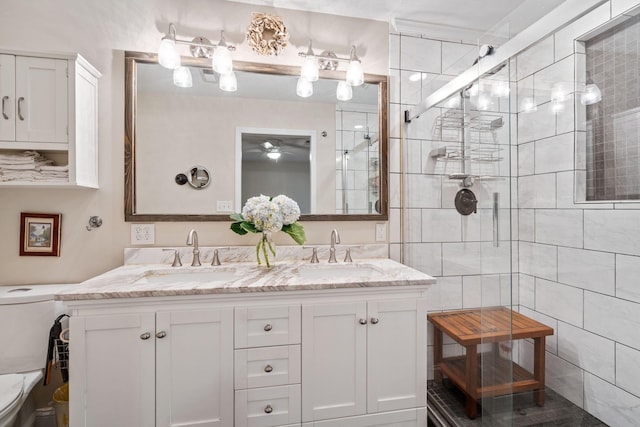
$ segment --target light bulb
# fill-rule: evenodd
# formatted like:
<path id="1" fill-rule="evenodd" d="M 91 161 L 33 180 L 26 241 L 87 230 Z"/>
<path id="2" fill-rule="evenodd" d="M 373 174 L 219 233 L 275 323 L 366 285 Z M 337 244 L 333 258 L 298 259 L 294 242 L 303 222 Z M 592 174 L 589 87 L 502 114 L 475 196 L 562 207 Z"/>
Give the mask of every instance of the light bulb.
<path id="1" fill-rule="evenodd" d="M 361 86 L 364 82 L 364 75 L 362 66 L 361 62 L 357 59 L 351 61 L 348 67 L 347 72 L 346 81 L 349 85 L 354 86 Z"/>
<path id="2" fill-rule="evenodd" d="M 186 88 L 192 87 L 192 76 L 188 67 L 180 66 L 173 71 L 173 82 L 175 86 Z"/>
<path id="3" fill-rule="evenodd" d="M 527 97 L 523 98 L 520 104 L 520 111 L 524 113 L 531 113 L 537 111 L 537 106 L 534 99 L 530 97 Z"/>
<path id="4" fill-rule="evenodd" d="M 317 57 L 313 56 L 306 56 L 303 64 L 301 70 L 301 76 L 311 82 L 317 81 L 319 77 L 319 73 L 318 62 Z"/>
<path id="5" fill-rule="evenodd" d="M 602 98 L 601 92 L 599 88 L 596 84 L 591 83 L 586 85 L 584 93 L 582 93 L 581 98 L 581 105 L 591 105 L 600 102 Z"/>
<path id="6" fill-rule="evenodd" d="M 229 92 L 233 92 L 237 91 L 237 79 L 235 73 L 232 71 L 226 74 L 221 74 L 219 82 L 219 88 L 223 91 Z"/>
<path id="7" fill-rule="evenodd" d="M 345 81 L 339 81 L 337 87 L 336 96 L 338 100 L 343 101 L 348 101 L 352 99 L 353 93 L 351 85 L 350 85 Z"/>
<path id="8" fill-rule="evenodd" d="M 301 76 L 298 80 L 296 90 L 297 95 L 304 98 L 309 97 L 313 94 L 313 87 L 312 83 L 303 77 Z"/>
<path id="9" fill-rule="evenodd" d="M 175 44 L 175 40 L 169 36 L 165 36 L 162 40 L 158 52 L 158 62 L 164 67 L 170 69 L 175 69 L 181 66 L 181 61 L 180 56 Z"/>
<path id="10" fill-rule="evenodd" d="M 214 71 L 222 75 L 228 74 L 232 72 L 232 60 L 230 52 L 226 45 L 219 45 L 215 47 L 214 53 L 212 59 L 212 67 Z"/>
<path id="11" fill-rule="evenodd" d="M 280 152 L 275 151 L 267 153 L 267 157 L 271 159 L 276 160 L 280 158 L 281 154 Z"/>

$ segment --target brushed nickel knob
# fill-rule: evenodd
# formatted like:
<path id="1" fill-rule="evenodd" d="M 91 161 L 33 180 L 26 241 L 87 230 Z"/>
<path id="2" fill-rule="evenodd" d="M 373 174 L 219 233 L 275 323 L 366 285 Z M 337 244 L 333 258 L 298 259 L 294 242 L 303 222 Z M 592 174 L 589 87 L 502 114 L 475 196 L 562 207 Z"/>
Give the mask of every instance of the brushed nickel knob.
<path id="1" fill-rule="evenodd" d="M 361 325 L 365 325 L 367 324 L 367 320 L 363 318 L 362 317 L 359 321 L 359 322 Z"/>
<path id="2" fill-rule="evenodd" d="M 264 409 L 264 412 L 268 414 L 270 414 L 273 410 L 272 406 L 271 405 L 267 405 Z"/>
<path id="3" fill-rule="evenodd" d="M 151 336 L 152 335 L 148 332 L 146 332 L 140 335 L 140 339 L 144 340 L 148 340 Z"/>
<path id="4" fill-rule="evenodd" d="M 273 371 L 273 367 L 270 365 L 266 365 L 264 369 L 265 372 L 269 373 Z"/>
<path id="5" fill-rule="evenodd" d="M 166 337 L 166 333 L 165 331 L 161 331 L 157 333 L 156 336 L 158 339 L 162 339 L 162 338 Z"/>
<path id="6" fill-rule="evenodd" d="M 272 325 L 270 324 L 266 324 L 264 327 L 264 331 L 268 331 L 267 332 L 271 330 L 272 330 Z"/>
<path id="7" fill-rule="evenodd" d="M 373 316 L 370 320 L 371 324 L 377 324 L 379 323 L 379 319 L 374 317 Z"/>

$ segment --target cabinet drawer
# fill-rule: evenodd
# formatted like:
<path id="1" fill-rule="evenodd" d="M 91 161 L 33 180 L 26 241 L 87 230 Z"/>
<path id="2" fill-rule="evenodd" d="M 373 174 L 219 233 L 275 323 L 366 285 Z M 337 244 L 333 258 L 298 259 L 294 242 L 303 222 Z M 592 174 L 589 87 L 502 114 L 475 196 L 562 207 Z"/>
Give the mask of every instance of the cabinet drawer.
<path id="1" fill-rule="evenodd" d="M 297 385 L 293 385 L 263 388 L 256 389 L 240 390 L 236 391 L 235 396 L 235 427 L 266 427 L 279 426 L 291 424 L 299 424 L 301 421 L 301 388 L 298 383 Z"/>
<path id="2" fill-rule="evenodd" d="M 241 389 L 263 387 L 267 387 L 300 383 L 300 364 L 301 360 L 300 349 L 300 345 L 245 349 L 235 350 L 235 389 Z"/>
<path id="3" fill-rule="evenodd" d="M 236 308 L 235 315 L 235 348 L 241 348 L 272 346 L 294 344 L 300 344 L 301 307 L 298 304 L 293 306 L 267 307 L 260 307 L 252 308 L 242 307 Z"/>

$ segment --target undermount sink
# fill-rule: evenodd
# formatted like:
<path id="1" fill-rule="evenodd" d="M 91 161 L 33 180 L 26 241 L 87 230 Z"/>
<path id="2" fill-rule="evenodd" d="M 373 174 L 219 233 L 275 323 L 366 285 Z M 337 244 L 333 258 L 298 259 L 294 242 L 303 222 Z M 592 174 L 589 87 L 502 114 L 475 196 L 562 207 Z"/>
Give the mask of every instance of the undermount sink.
<path id="1" fill-rule="evenodd" d="M 324 265 L 306 265 L 298 268 L 298 275 L 303 278 L 308 279 L 327 278 L 368 278 L 381 273 L 380 271 L 371 265 L 361 264 L 326 264 Z"/>
<path id="2" fill-rule="evenodd" d="M 163 284 L 191 282 L 203 283 L 220 282 L 225 282 L 237 278 L 235 274 L 235 269 L 199 270 L 163 270 L 146 272 L 143 277 L 132 283 L 137 284 Z"/>

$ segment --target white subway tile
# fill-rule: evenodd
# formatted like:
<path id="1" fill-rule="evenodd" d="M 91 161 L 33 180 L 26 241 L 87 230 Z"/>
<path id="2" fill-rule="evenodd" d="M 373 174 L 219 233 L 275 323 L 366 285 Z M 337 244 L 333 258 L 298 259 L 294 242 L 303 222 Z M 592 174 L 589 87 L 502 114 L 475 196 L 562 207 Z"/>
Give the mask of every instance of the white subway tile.
<path id="1" fill-rule="evenodd" d="M 574 52 L 574 40 L 591 30 L 604 23 L 610 19 L 610 4 L 607 2 L 601 6 L 560 30 L 555 33 L 555 59 L 558 60 L 567 56 Z M 612 0 L 616 2 L 621 0 Z"/>
<path id="2" fill-rule="evenodd" d="M 431 276 L 442 276 L 442 246 L 438 243 L 409 243 L 405 245 L 405 263 L 409 266 L 425 273 Z"/>
<path id="3" fill-rule="evenodd" d="M 416 243 L 422 242 L 422 228 L 421 209 L 404 209 L 405 217 L 405 222 L 404 226 L 405 238 L 405 242 Z"/>
<path id="4" fill-rule="evenodd" d="M 400 36 L 396 34 L 389 34 L 389 67 L 392 69 L 400 69 Z"/>
<path id="5" fill-rule="evenodd" d="M 389 154 L 389 171 L 392 173 L 400 173 L 400 149 L 401 139 L 392 137 L 389 140 L 388 150 Z"/>
<path id="6" fill-rule="evenodd" d="M 564 283 L 596 292 L 611 295 L 615 295 L 615 259 L 614 254 L 609 253 L 585 250 L 563 247 L 558 247 L 558 281 Z"/>
<path id="7" fill-rule="evenodd" d="M 640 277 L 640 257 L 621 255 L 619 254 L 615 256 L 616 297 L 626 299 L 640 303 L 640 287 L 638 284 L 638 280 Z"/>
<path id="8" fill-rule="evenodd" d="M 541 175 L 527 176 L 518 178 L 518 207 L 523 208 L 556 208 L 556 178 L 555 174 L 543 174 Z"/>
<path id="9" fill-rule="evenodd" d="M 456 210 L 448 209 L 422 209 L 422 242 L 456 242 L 461 241 L 461 217 Z"/>
<path id="10" fill-rule="evenodd" d="M 567 57 L 534 74 L 534 97 L 538 105 L 554 100 L 564 100 L 570 93 L 574 92 L 574 61 L 573 57 Z"/>
<path id="11" fill-rule="evenodd" d="M 528 308 L 532 310 L 535 308 L 535 281 L 534 277 L 524 274 L 520 274 L 519 281 L 519 304 L 524 308 Z"/>
<path id="12" fill-rule="evenodd" d="M 471 67 L 474 61 L 478 56 L 478 49 L 477 45 L 447 42 L 442 42 L 442 74 L 457 76 Z"/>
<path id="13" fill-rule="evenodd" d="M 640 351 L 617 343 L 616 348 L 615 385 L 637 396 L 640 396 L 640 369 L 638 369 L 638 362 L 640 359 Z"/>
<path id="14" fill-rule="evenodd" d="M 538 106 L 536 111 L 528 112 L 522 112 L 518 114 L 518 143 L 520 144 L 531 141 L 550 137 L 556 135 L 556 115 L 552 109 L 552 103 L 549 102 Z"/>
<path id="15" fill-rule="evenodd" d="M 517 155 L 518 165 L 518 176 L 534 175 L 535 155 L 535 142 L 530 142 L 528 143 L 524 143 L 519 145 L 517 150 L 518 156 Z"/>
<path id="16" fill-rule="evenodd" d="M 479 242 L 464 242 L 460 243 L 442 243 L 443 275 L 449 276 L 458 275 L 473 275 L 482 273 L 481 250 L 481 246 Z"/>
<path id="17" fill-rule="evenodd" d="M 401 210 L 396 208 L 389 210 L 389 239 L 390 243 L 401 243 L 400 234 L 400 219 L 401 213 L 400 215 Z"/>
<path id="18" fill-rule="evenodd" d="M 534 218 L 535 210 L 531 209 L 518 209 L 519 231 L 519 240 L 524 241 L 533 242 L 535 238 L 534 232 L 535 228 Z"/>
<path id="19" fill-rule="evenodd" d="M 554 37 L 550 36 L 542 40 L 517 56 L 517 79 L 520 80 L 525 77 L 548 66 L 554 62 Z"/>
<path id="20" fill-rule="evenodd" d="M 535 76 L 531 75 L 527 77 L 522 79 L 517 82 L 517 93 L 511 94 L 513 98 L 516 98 L 517 104 L 514 111 L 518 111 L 516 112 L 521 113 L 525 104 L 523 101 L 526 99 L 534 100 L 534 77 Z"/>
<path id="21" fill-rule="evenodd" d="M 422 148 L 422 141 L 414 139 L 405 139 L 404 143 L 403 152 L 405 158 L 404 163 L 404 172 L 410 174 L 418 174 L 422 173 L 422 155 L 423 157 Z"/>
<path id="22" fill-rule="evenodd" d="M 435 140 L 440 138 L 436 131 L 435 123 L 438 117 L 441 113 L 441 108 L 433 108 L 423 113 L 422 113 L 420 117 L 412 120 L 411 123 L 404 125 L 406 126 L 404 134 L 405 138 L 429 140 Z M 403 111 L 408 107 L 403 105 Z M 401 118 L 401 123 L 404 123 Z"/>
<path id="23" fill-rule="evenodd" d="M 555 246 L 519 241 L 519 268 L 521 273 L 546 279 L 555 281 L 557 278 L 557 247 Z"/>
<path id="24" fill-rule="evenodd" d="M 547 386 L 581 408 L 583 407 L 583 388 L 584 380 L 583 376 L 584 371 L 572 364 L 548 352 L 546 354 L 546 374 L 545 381 Z"/>
<path id="25" fill-rule="evenodd" d="M 615 382 L 615 342 L 584 330 L 559 321 L 557 330 L 558 340 L 558 356 L 610 382 Z"/>
<path id="26" fill-rule="evenodd" d="M 422 81 L 412 79 L 412 77 L 415 73 L 415 71 L 409 71 L 404 69 L 400 71 L 400 103 L 408 105 L 415 105 L 421 102 L 422 98 Z"/>
<path id="27" fill-rule="evenodd" d="M 574 169 L 574 133 L 567 133 L 535 142 L 535 174 L 542 174 L 550 172 L 571 171 Z M 518 148 L 522 149 L 523 145 Z M 565 191 L 568 189 L 562 189 Z"/>
<path id="28" fill-rule="evenodd" d="M 575 115 L 575 105 L 574 107 L 575 100 L 573 96 L 563 102 L 561 107 L 556 105 L 552 105 L 552 110 L 557 109 L 556 114 L 556 134 L 560 135 L 568 132 L 572 132 L 576 130 Z M 562 108 L 561 110 L 558 108 Z"/>
<path id="29" fill-rule="evenodd" d="M 510 245 L 507 243 L 502 243 L 497 247 L 490 241 L 481 242 L 481 274 L 505 274 L 511 271 Z"/>
<path id="30" fill-rule="evenodd" d="M 390 208 L 400 208 L 400 174 L 396 173 L 390 173 L 389 182 L 389 200 Z"/>
<path id="31" fill-rule="evenodd" d="M 463 308 L 472 308 L 496 306 L 500 305 L 500 276 L 496 275 L 482 275 L 480 276 L 467 276 L 463 277 Z"/>
<path id="32" fill-rule="evenodd" d="M 584 378 L 584 409 L 608 425 L 619 427 L 636 427 L 640 418 L 640 398 L 629 393 L 585 371 Z"/>
<path id="33" fill-rule="evenodd" d="M 402 35 L 400 38 L 400 68 L 407 70 L 420 71 L 434 73 L 441 73 L 441 42 L 433 40 Z"/>
<path id="34" fill-rule="evenodd" d="M 461 276 L 453 276 L 451 277 L 438 277 L 436 283 L 430 286 L 427 292 L 428 306 L 429 311 L 451 310 L 460 309 L 462 308 L 463 295 L 462 278 Z"/>
<path id="35" fill-rule="evenodd" d="M 631 255 L 640 255 L 640 218 L 640 210 L 608 210 L 604 211 L 590 210 L 584 210 L 584 248 Z"/>
<path id="36" fill-rule="evenodd" d="M 638 0 L 611 0 L 611 7 L 612 17 L 615 17 L 623 13 L 627 12 L 631 9 L 635 7 L 640 5 L 640 1 L 639 3 Z"/>
<path id="37" fill-rule="evenodd" d="M 535 215 L 535 241 L 539 243 L 560 245 L 564 246 L 579 247 L 583 247 L 583 211 L 577 210 L 541 209 L 537 209 Z"/>
<path id="38" fill-rule="evenodd" d="M 577 326 L 582 326 L 583 320 L 583 290 L 558 283 L 536 278 L 536 293 L 535 297 L 536 307 L 536 311 Z"/>
<path id="39" fill-rule="evenodd" d="M 640 304 L 611 297 L 587 291 L 585 291 L 584 306 L 584 328 L 599 335 L 605 336 L 616 341 L 640 350 Z"/>
<path id="40" fill-rule="evenodd" d="M 441 177 L 428 175 L 414 174 L 407 174 L 405 177 L 405 196 L 405 207 L 412 208 L 441 208 Z"/>

